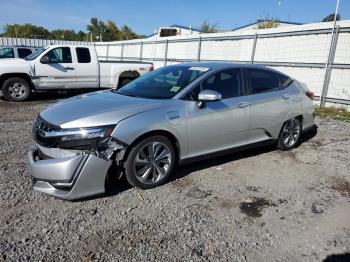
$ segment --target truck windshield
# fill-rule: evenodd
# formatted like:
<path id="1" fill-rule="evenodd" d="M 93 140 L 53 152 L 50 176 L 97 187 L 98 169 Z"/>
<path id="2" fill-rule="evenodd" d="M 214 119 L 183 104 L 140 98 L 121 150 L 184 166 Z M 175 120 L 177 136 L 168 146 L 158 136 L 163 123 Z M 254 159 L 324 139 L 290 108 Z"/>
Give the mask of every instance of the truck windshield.
<path id="1" fill-rule="evenodd" d="M 162 68 L 155 71 L 147 74 L 135 80 L 119 89 L 114 91 L 115 93 L 123 95 L 137 97 L 155 99 L 169 99 L 173 97 L 182 90 L 190 83 L 205 73 L 210 69 L 203 67 L 199 67 L 183 66 L 175 65 Z"/>
<path id="2" fill-rule="evenodd" d="M 30 61 L 35 59 L 47 49 L 48 48 L 40 48 L 36 49 L 33 53 L 28 56 L 24 58 L 25 60 Z"/>

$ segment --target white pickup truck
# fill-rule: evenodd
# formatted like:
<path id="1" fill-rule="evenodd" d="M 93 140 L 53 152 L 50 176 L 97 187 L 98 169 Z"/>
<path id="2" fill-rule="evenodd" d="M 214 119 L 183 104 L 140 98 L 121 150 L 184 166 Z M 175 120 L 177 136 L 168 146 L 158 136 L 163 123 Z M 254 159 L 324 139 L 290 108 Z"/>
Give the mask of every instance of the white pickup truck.
<path id="1" fill-rule="evenodd" d="M 141 75 L 153 70 L 153 64 L 149 63 L 133 61 L 99 61 L 94 46 L 64 45 L 53 45 L 48 47 L 38 49 L 33 53 L 24 59 L 4 59 L 0 61 L 0 85 L 4 98 L 9 101 L 24 101 L 28 99 L 32 92 L 45 91 L 50 91 L 93 88 L 117 88 L 137 78 Z"/>

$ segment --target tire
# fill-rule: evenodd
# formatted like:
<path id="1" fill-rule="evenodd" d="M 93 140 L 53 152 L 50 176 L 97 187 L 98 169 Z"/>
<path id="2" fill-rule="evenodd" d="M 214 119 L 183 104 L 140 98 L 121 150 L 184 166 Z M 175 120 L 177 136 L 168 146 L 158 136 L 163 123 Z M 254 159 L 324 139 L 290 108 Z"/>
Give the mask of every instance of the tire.
<path id="1" fill-rule="evenodd" d="M 24 101 L 28 99 L 30 96 L 32 91 L 30 85 L 25 79 L 18 77 L 12 77 L 4 81 L 2 88 L 2 92 L 4 97 L 7 101 L 18 102 Z"/>
<path id="2" fill-rule="evenodd" d="M 158 186 L 164 183 L 172 173 L 175 167 L 176 157 L 173 145 L 169 139 L 163 136 L 157 135 L 146 138 L 141 141 L 132 148 L 124 164 L 125 173 L 128 183 L 135 187 L 143 189 L 150 189 Z"/>
<path id="3" fill-rule="evenodd" d="M 277 143 L 277 147 L 278 149 L 286 151 L 296 147 L 299 145 L 302 132 L 302 127 L 301 120 L 298 118 L 295 118 L 285 121 L 280 132 L 280 134 Z"/>
<path id="4" fill-rule="evenodd" d="M 120 88 L 133 81 L 133 79 L 125 78 L 126 79 L 122 79 L 118 87 L 119 88 Z"/>

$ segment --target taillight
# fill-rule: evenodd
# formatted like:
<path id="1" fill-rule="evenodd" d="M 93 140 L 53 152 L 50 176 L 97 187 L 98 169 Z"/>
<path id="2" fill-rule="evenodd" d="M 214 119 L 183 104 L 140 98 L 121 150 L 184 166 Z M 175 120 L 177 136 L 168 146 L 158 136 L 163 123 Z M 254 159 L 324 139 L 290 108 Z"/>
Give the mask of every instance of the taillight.
<path id="1" fill-rule="evenodd" d="M 307 91 L 306 94 L 307 98 L 308 97 L 312 100 L 314 100 L 315 94 L 312 92 L 311 91 Z"/>
<path id="2" fill-rule="evenodd" d="M 151 66 L 149 71 L 151 72 L 154 71 L 154 66 Z"/>

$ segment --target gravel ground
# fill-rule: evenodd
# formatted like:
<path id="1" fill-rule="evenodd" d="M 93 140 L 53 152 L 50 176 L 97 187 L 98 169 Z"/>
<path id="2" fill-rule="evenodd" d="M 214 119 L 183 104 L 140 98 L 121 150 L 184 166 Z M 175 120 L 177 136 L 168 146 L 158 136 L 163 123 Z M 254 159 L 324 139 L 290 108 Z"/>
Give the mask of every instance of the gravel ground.
<path id="1" fill-rule="evenodd" d="M 270 147 L 251 150 L 184 166 L 179 169 L 168 184 L 155 189 L 143 191 L 129 186 L 122 180 L 111 194 L 81 201 L 69 202 L 60 200 L 32 191 L 30 179 L 26 166 L 26 152 L 33 143 L 31 137 L 31 127 L 36 114 L 54 101 L 49 97 L 44 97 L 37 101 L 18 103 L 0 102 L 0 261 L 53 261 L 70 260 L 162 261 L 322 261 L 335 254 L 350 262 L 350 123 L 326 119 L 315 119 L 319 128 L 316 136 L 304 135 L 304 141 L 298 148 L 288 152 L 282 152 Z"/>

